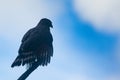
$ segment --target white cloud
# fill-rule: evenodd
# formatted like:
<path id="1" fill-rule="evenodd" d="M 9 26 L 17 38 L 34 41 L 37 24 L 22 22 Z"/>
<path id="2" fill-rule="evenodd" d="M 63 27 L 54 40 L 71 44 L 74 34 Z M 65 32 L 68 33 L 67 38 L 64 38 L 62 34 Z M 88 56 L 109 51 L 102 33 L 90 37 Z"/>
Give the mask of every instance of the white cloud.
<path id="1" fill-rule="evenodd" d="M 110 32 L 114 33 L 113 32 L 115 33 L 120 31 L 120 4 L 119 6 L 120 2 L 119 0 L 74 0 L 74 6 L 77 13 L 80 17 L 86 21 L 91 23 L 94 27 L 96 29 L 100 31 Z"/>
<path id="2" fill-rule="evenodd" d="M 36 26 L 36 25 L 39 21 L 41 18 L 46 17 L 52 19 L 52 20 L 57 18 L 60 14 L 62 14 L 63 11 L 64 13 L 64 3 L 61 1 L 57 1 L 53 0 L 50 2 L 47 0 L 0 0 L 0 36 L 11 38 L 17 38 L 25 33 L 26 31 L 27 30 L 32 27 Z"/>

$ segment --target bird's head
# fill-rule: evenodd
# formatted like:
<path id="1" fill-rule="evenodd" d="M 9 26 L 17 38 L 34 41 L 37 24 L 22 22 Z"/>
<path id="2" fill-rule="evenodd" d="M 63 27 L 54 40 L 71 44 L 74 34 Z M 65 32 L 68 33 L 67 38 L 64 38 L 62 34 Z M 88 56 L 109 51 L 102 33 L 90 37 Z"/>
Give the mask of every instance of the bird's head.
<path id="1" fill-rule="evenodd" d="M 53 28 L 52 22 L 48 19 L 46 18 L 44 18 L 40 20 L 39 24 L 48 26 L 49 27 Z"/>

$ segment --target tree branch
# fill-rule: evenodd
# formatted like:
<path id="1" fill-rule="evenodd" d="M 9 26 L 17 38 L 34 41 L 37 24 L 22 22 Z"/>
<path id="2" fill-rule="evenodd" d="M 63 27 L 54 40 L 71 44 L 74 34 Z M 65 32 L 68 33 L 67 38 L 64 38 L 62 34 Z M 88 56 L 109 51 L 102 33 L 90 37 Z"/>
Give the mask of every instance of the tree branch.
<path id="1" fill-rule="evenodd" d="M 18 78 L 18 80 L 25 80 L 35 69 L 39 66 L 39 62 L 40 61 L 36 62 L 31 66 L 33 67 L 31 67 Z"/>

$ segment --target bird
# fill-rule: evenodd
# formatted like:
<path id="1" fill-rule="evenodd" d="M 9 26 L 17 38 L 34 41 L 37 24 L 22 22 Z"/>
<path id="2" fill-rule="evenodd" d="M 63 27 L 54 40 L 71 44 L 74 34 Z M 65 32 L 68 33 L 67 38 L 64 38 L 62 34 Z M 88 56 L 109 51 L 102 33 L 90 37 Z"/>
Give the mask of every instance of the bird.
<path id="1" fill-rule="evenodd" d="M 50 63 L 51 59 L 51 58 L 53 55 L 53 37 L 51 33 L 50 28 L 54 28 L 53 27 L 51 20 L 46 18 L 42 18 L 39 22 L 35 27 L 28 30 L 23 37 L 21 41 L 21 44 L 19 48 L 17 57 L 16 58 L 12 64 L 11 66 L 12 68 L 17 66 L 21 66 L 22 64 L 22 66 L 26 65 L 27 67 L 26 73 L 25 71 L 18 79 L 19 80 L 24 80 L 39 66 L 46 66 Z"/>

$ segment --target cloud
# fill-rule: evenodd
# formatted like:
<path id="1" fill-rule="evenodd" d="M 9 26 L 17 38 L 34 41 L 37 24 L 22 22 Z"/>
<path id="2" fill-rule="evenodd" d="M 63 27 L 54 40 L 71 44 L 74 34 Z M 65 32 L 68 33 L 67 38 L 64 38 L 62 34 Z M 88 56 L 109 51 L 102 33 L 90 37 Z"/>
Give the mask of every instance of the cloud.
<path id="1" fill-rule="evenodd" d="M 0 13 L 1 11 L 0 18 L 0 36 L 1 36 L 13 39 L 13 38 L 17 38 L 25 33 L 29 28 L 36 26 L 36 25 L 39 21 L 41 18 L 46 17 L 52 19 L 52 20 L 55 19 L 64 12 L 64 5 L 63 1 L 57 1 L 53 0 L 50 2 L 47 0 L 8 0 L 10 1 L 6 0 L 1 0 L 0 3 Z M 21 34 L 22 32 L 23 34 Z"/>
<path id="2" fill-rule="evenodd" d="M 100 31 L 109 32 L 109 33 L 113 32 L 111 33 L 116 33 L 120 31 L 120 7 L 119 9 L 120 5 L 119 6 L 120 2 L 119 0 L 74 0 L 74 7 L 76 11 L 80 18 L 81 18 L 86 21 L 91 23 L 94 27 L 96 29 Z"/>

